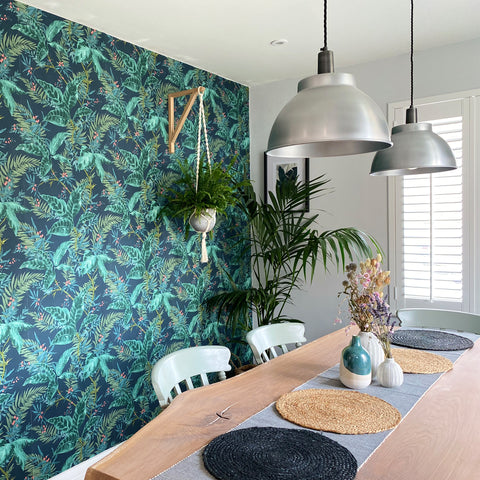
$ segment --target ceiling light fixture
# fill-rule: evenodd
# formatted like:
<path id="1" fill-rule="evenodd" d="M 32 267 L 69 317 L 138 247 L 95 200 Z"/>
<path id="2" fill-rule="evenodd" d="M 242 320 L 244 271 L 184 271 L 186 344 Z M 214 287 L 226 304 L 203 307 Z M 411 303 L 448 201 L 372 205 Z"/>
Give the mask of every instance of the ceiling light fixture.
<path id="1" fill-rule="evenodd" d="M 411 103 L 406 112 L 406 124 L 396 126 L 392 128 L 392 135 L 393 147 L 385 151 L 377 152 L 372 163 L 370 174 L 376 176 L 421 174 L 447 171 L 457 168 L 455 158 L 447 142 L 433 132 L 431 123 L 417 123 L 417 110 L 414 106 L 413 91 L 413 0 L 411 0 L 411 47 L 410 51 L 411 81 Z"/>
<path id="2" fill-rule="evenodd" d="M 282 46 L 288 43 L 288 40 L 286 39 L 279 39 L 275 40 L 272 40 L 270 43 L 271 46 Z"/>
<path id="3" fill-rule="evenodd" d="M 356 154 L 380 150 L 391 146 L 389 131 L 383 112 L 373 100 L 355 86 L 355 80 L 352 74 L 334 72 L 333 52 L 327 49 L 327 0 L 324 0 L 324 46 L 318 54 L 318 74 L 305 78 L 299 82 L 297 95 L 284 106 L 272 126 L 267 149 L 268 154 L 283 157 L 323 157 Z"/>

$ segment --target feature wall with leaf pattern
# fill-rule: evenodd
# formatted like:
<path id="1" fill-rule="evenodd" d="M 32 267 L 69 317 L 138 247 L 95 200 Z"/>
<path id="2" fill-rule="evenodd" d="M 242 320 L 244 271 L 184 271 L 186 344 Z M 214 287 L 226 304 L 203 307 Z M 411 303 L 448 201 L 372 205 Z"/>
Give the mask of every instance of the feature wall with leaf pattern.
<path id="1" fill-rule="evenodd" d="M 226 165 L 235 155 L 234 175 L 240 180 L 248 169 L 248 88 L 206 72 L 145 50 L 99 32 L 24 5 L 0 0 L 0 478 L 8 480 L 46 479 L 128 438 L 160 411 L 149 377 L 153 363 L 172 350 L 202 344 L 224 344 L 236 348 L 220 320 L 202 310 L 204 300 L 232 278 L 239 286 L 250 284 L 246 221 L 234 210 L 218 226 L 208 243 L 210 263 L 201 265 L 199 238 L 191 234 L 186 240 L 182 223 L 151 218 L 158 185 L 177 169 L 176 159 L 187 158 L 195 164 L 197 102 L 182 131 L 174 154 L 167 153 L 167 94 L 203 85 L 210 144 L 214 160 Z M 178 98 L 177 119 L 186 103 Z"/>

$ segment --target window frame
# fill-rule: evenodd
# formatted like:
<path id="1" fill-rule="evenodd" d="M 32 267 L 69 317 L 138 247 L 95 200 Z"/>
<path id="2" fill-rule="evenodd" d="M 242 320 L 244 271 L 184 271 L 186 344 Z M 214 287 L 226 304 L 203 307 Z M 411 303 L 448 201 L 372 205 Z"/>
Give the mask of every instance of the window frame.
<path id="1" fill-rule="evenodd" d="M 415 104 L 419 109 L 423 106 L 445 102 L 460 101 L 463 121 L 464 125 L 463 130 L 462 154 L 463 162 L 463 232 L 464 244 L 463 273 L 463 303 L 438 301 L 433 303 L 428 300 L 409 299 L 407 304 L 401 292 L 402 286 L 402 258 L 401 241 L 402 220 L 400 213 L 402 189 L 402 182 L 400 177 L 392 176 L 387 178 L 387 192 L 388 214 L 387 224 L 388 256 L 392 282 L 389 289 L 390 304 L 393 312 L 406 306 L 413 307 L 436 308 L 459 310 L 480 313 L 480 295 L 478 291 L 480 284 L 480 247 L 475 248 L 480 239 L 480 197 L 479 193 L 480 181 L 480 88 L 456 93 L 427 97 L 416 100 Z M 405 110 L 410 106 L 409 100 L 388 104 L 388 122 L 391 127 L 405 122 L 405 115 L 399 122 L 398 113 L 399 108 Z M 418 119 L 422 121 L 421 112 Z M 397 117 L 395 123 L 395 115 L 397 111 Z"/>

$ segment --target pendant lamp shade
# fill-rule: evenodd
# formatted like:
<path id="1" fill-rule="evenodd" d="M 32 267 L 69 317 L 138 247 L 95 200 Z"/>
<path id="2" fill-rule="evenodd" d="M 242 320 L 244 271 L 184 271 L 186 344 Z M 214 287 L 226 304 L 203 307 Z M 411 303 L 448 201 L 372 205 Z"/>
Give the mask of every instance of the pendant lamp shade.
<path id="1" fill-rule="evenodd" d="M 393 127 L 392 132 L 393 148 L 376 153 L 372 165 L 370 175 L 379 176 L 420 174 L 442 172 L 457 168 L 455 158 L 447 142 L 432 131 L 432 125 L 428 123 L 409 123 Z"/>
<path id="2" fill-rule="evenodd" d="M 299 82 L 297 95 L 281 110 L 272 127 L 268 142 L 267 153 L 280 157 L 320 157 L 358 154 L 386 149 L 392 145 L 386 120 L 382 111 L 368 96 L 356 87 L 352 74 L 334 72 L 333 52 L 327 49 L 327 0 L 324 0 L 324 46 L 318 54 L 318 74 L 305 78 Z"/>
<path id="3" fill-rule="evenodd" d="M 377 151 L 391 146 L 389 131 L 383 112 L 372 99 L 356 87 L 354 78 L 351 74 L 330 72 L 307 77 L 299 82 L 297 95 L 281 110 L 272 127 L 268 143 L 267 153 L 280 157 L 320 157 L 356 154 Z"/>
<path id="4" fill-rule="evenodd" d="M 411 103 L 406 112 L 406 124 L 393 127 L 392 132 L 393 146 L 389 150 L 376 152 L 371 168 L 370 175 L 379 176 L 410 175 L 442 172 L 457 168 L 454 155 L 447 142 L 433 132 L 431 123 L 417 123 L 417 110 L 414 106 L 413 85 L 413 0 L 411 0 L 411 46 L 410 50 L 411 80 Z"/>

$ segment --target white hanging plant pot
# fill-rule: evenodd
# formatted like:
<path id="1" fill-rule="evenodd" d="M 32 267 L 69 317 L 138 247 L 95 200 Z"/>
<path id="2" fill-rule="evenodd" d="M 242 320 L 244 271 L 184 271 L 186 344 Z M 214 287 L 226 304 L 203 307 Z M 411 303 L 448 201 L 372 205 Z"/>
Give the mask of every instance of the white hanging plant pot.
<path id="1" fill-rule="evenodd" d="M 376 376 L 379 365 L 384 361 L 385 357 L 383 348 L 380 342 L 376 336 L 371 332 L 363 332 L 363 331 L 358 334 L 362 347 L 369 353 L 371 361 L 372 379 Z"/>
<path id="2" fill-rule="evenodd" d="M 211 231 L 214 227 L 216 222 L 216 209 L 206 209 L 201 211 L 200 215 L 195 215 L 195 213 L 192 213 L 189 219 L 190 226 L 197 232 L 201 234 L 201 263 L 208 263 L 208 256 L 206 244 L 206 237 L 207 233 Z"/>
<path id="3" fill-rule="evenodd" d="M 396 387 L 402 385 L 404 380 L 404 376 L 403 371 L 399 364 L 392 358 L 386 358 L 379 366 L 377 372 L 377 379 L 380 384 L 385 387 Z"/>
<path id="4" fill-rule="evenodd" d="M 216 209 L 204 209 L 199 215 L 195 215 L 195 213 L 192 213 L 189 219 L 189 223 L 194 230 L 199 233 L 207 233 L 211 231 L 214 227 L 216 222 Z"/>

